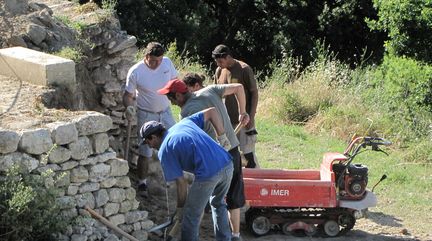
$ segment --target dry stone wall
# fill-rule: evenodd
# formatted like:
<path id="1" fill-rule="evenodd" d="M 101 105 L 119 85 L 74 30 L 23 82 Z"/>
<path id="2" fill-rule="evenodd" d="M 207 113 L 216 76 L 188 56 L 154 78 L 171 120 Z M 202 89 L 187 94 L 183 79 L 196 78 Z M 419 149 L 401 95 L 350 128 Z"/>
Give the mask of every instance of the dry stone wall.
<path id="1" fill-rule="evenodd" d="M 76 2 L 57 0 L 48 0 L 30 1 L 24 0 L 19 2 L 9 1 L 4 4 L 6 17 L 12 20 L 1 24 L 1 28 L 14 30 L 6 34 L 0 36 L 0 47 L 7 47 L 21 46 L 36 50 L 50 53 L 59 51 L 64 48 L 68 47 L 81 50 L 84 56 L 76 65 L 76 76 L 77 84 L 75 93 L 65 92 L 63 88 L 57 86 L 56 91 L 51 94 L 50 103 L 44 103 L 49 108 L 63 108 L 77 110 L 93 110 L 109 115 L 113 121 L 113 125 L 109 133 L 109 144 L 119 157 L 123 157 L 125 152 L 126 127 L 127 123 L 123 115 L 124 109 L 122 98 L 127 73 L 130 67 L 136 62 L 135 57 L 138 51 L 136 45 L 137 39 L 122 30 L 117 16 L 113 13 L 93 6 L 88 12 L 81 12 L 80 5 Z M 79 30 L 69 27 L 60 19 L 65 19 L 80 26 Z M 136 143 L 136 121 L 133 121 L 132 146 Z M 14 25 L 15 21 L 21 25 Z"/>
<path id="2" fill-rule="evenodd" d="M 110 117 L 97 112 L 87 112 L 70 122 L 59 122 L 49 123 L 45 127 L 29 130 L 15 131 L 0 129 L 0 175 L 16 164 L 26 173 L 39 175 L 48 170 L 52 170 L 55 176 L 61 179 L 55 184 L 59 191 L 58 201 L 62 207 L 62 215 L 73 217 L 80 215 L 85 217 L 79 225 L 72 226 L 58 238 L 66 241 L 93 240 L 121 240 L 103 225 L 90 217 L 84 207 L 88 206 L 122 229 L 140 240 L 147 240 L 148 235 L 146 231 L 153 226 L 153 222 L 147 218 L 148 212 L 138 210 L 139 203 L 136 199 L 135 189 L 131 187 L 131 183 L 128 176 L 129 168 L 127 161 L 116 157 L 116 153 L 109 147 L 109 138 L 107 133 L 112 127 L 112 121 Z"/>

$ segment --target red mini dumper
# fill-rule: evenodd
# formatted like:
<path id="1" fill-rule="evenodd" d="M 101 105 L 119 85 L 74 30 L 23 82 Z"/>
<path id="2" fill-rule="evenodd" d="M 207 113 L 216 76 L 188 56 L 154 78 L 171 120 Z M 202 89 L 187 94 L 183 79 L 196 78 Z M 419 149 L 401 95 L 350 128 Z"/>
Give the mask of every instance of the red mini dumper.
<path id="1" fill-rule="evenodd" d="M 376 206 L 377 200 L 373 192 L 366 190 L 368 179 L 368 168 L 360 164 L 351 164 L 354 158 L 362 148 L 371 147 L 371 150 L 385 152 L 380 149 L 379 145 L 388 145 L 392 143 L 381 138 L 371 137 L 359 137 L 352 140 L 344 153 L 325 153 L 319 170 L 286 170 L 264 169 L 243 169 L 246 201 L 249 208 L 246 213 L 246 224 L 253 234 L 259 236 L 267 234 L 272 228 L 281 229 L 284 234 L 302 232 L 310 236 L 322 233 L 327 236 L 334 237 L 345 233 L 354 227 L 356 219 L 362 217 L 365 209 Z M 383 175 L 380 181 L 384 180 L 387 176 Z"/>

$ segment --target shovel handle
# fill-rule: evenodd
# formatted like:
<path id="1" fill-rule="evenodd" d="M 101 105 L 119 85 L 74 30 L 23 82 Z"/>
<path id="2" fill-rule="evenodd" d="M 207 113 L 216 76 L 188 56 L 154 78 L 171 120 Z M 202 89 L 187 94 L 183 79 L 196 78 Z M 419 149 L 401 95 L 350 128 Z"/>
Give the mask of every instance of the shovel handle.
<path id="1" fill-rule="evenodd" d="M 131 120 L 126 121 L 128 122 L 127 127 L 126 138 L 125 153 L 124 158 L 126 161 L 130 161 L 128 160 L 129 155 L 130 143 L 130 138 L 132 125 Z"/>
<path id="2" fill-rule="evenodd" d="M 242 123 L 239 123 L 236 127 L 234 131 L 236 135 L 237 135 L 243 126 Z"/>
<path id="3" fill-rule="evenodd" d="M 91 215 L 93 217 L 97 219 L 105 225 L 113 230 L 124 237 L 132 241 L 139 241 L 139 240 L 129 234 L 125 232 L 121 229 L 116 226 L 108 220 L 102 216 L 92 209 L 87 206 L 85 208 Z"/>

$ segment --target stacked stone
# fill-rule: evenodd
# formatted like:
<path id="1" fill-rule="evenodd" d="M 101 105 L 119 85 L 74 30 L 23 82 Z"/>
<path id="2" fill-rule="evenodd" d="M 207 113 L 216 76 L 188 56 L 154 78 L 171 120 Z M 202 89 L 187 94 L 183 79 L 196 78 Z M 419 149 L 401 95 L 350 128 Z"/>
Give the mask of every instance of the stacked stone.
<path id="1" fill-rule="evenodd" d="M 6 8 L 7 12 L 22 16 L 28 23 L 25 32 L 15 32 L 3 43 L 4 47 L 20 46 L 46 52 L 53 52 L 58 51 L 67 46 L 75 48 L 79 42 L 85 42 L 86 48 L 81 48 L 86 56 L 81 63 L 76 63 L 78 87 L 72 97 L 62 105 L 68 109 L 84 109 L 97 110 L 112 117 L 113 126 L 109 133 L 110 139 L 110 145 L 120 157 L 124 156 L 125 128 L 127 124 L 123 116 L 124 108 L 122 101 L 123 90 L 128 70 L 135 62 L 135 57 L 138 51 L 136 45 L 137 39 L 122 30 L 118 19 L 114 13 L 103 9 L 96 9 L 87 13 L 76 15 L 76 9 L 79 3 L 67 1 L 59 2 L 51 8 L 43 3 L 31 2 L 26 0 L 18 2 L 8 1 Z M 57 16 L 61 16 L 77 22 L 82 23 L 83 28 L 80 33 L 70 28 L 53 16 L 55 11 Z"/>
<path id="2" fill-rule="evenodd" d="M 111 117 L 113 121 L 113 126 L 109 133 L 110 137 L 110 145 L 116 152 L 119 156 L 124 157 L 124 146 L 126 135 L 126 130 L 127 122 L 123 114 L 125 109 L 122 102 L 122 98 L 127 75 L 129 69 L 135 62 L 135 57 L 138 51 L 136 44 L 137 40 L 135 36 L 128 35 L 120 29 L 120 24 L 117 18 L 113 17 L 106 21 L 91 25 L 83 31 L 83 36 L 91 41 L 91 43 L 95 46 L 92 51 L 87 68 L 91 74 L 91 81 L 101 90 L 100 94 L 101 96 L 99 104 L 103 109 L 103 112 Z M 135 130 L 136 121 L 132 123 Z M 134 136 L 136 137 L 136 131 L 133 131 Z"/>
<path id="3" fill-rule="evenodd" d="M 69 217 L 76 217 L 80 215 L 86 217 L 82 223 L 69 228 L 65 233 L 60 236 L 59 240 L 77 241 L 84 240 L 120 240 L 114 234 L 103 225 L 90 218 L 88 212 L 83 208 L 90 207 L 117 226 L 140 240 L 147 240 L 147 234 L 146 230 L 153 226 L 153 222 L 147 219 L 148 211 L 137 211 L 139 203 L 135 198 L 136 194 L 127 175 L 129 170 L 128 164 L 125 160 L 116 158 L 116 154 L 109 146 L 107 131 L 112 127 L 112 121 L 110 117 L 96 112 L 87 112 L 86 114 L 75 119 L 71 122 L 58 122 L 47 124 L 45 128 L 26 130 L 19 133 L 8 130 L 0 130 L 0 174 L 14 165 L 20 166 L 25 172 L 40 175 L 49 169 L 53 171 L 52 178 L 58 178 L 58 182 L 52 182 L 60 191 L 58 201 L 62 208 L 62 215 Z"/>

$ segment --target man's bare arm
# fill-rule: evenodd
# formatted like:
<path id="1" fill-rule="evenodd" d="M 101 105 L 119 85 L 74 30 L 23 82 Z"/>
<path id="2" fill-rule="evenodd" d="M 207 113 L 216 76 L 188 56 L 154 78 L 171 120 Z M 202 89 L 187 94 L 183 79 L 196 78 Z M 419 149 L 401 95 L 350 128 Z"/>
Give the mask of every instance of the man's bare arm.
<path id="1" fill-rule="evenodd" d="M 176 179 L 177 193 L 177 207 L 179 208 L 183 208 L 185 204 L 187 195 L 187 191 L 188 183 L 186 179 L 183 176 Z"/>
<path id="2" fill-rule="evenodd" d="M 225 96 L 233 94 L 235 95 L 237 101 L 239 116 L 239 121 L 244 127 L 249 121 L 249 116 L 247 112 L 246 111 L 246 99 L 243 85 L 235 83 L 236 84 L 226 84 L 225 86 L 225 90 L 223 95 Z"/>
<path id="3" fill-rule="evenodd" d="M 255 118 L 258 101 L 258 89 L 255 89 L 250 91 L 251 95 L 251 103 L 249 117 L 250 117 L 250 121 L 246 126 L 247 129 L 249 129 L 255 126 Z"/>
<path id="4" fill-rule="evenodd" d="M 135 95 L 131 93 L 127 92 L 129 91 L 124 91 L 126 92 L 123 95 L 123 103 L 125 107 L 129 106 L 134 105 L 134 99 Z"/>
<path id="5" fill-rule="evenodd" d="M 203 110 L 204 118 L 205 121 L 210 121 L 213 126 L 215 129 L 218 136 L 219 136 L 225 133 L 225 129 L 223 125 L 222 119 L 219 114 L 214 107 L 213 107 Z"/>

